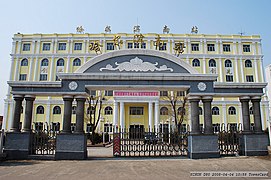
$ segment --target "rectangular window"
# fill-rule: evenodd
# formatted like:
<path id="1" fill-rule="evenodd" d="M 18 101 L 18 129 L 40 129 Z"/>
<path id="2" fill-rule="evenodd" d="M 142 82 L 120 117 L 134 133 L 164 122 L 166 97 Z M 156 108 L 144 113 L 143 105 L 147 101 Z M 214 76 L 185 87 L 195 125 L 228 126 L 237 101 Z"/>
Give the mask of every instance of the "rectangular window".
<path id="1" fill-rule="evenodd" d="M 160 91 L 160 96 L 168 96 L 168 91 Z"/>
<path id="2" fill-rule="evenodd" d="M 194 51 L 199 51 L 199 44 L 191 44 L 191 50 Z"/>
<path id="3" fill-rule="evenodd" d="M 128 49 L 132 49 L 133 47 L 133 43 L 128 43 Z"/>
<path id="4" fill-rule="evenodd" d="M 113 90 L 108 90 L 110 91 L 105 91 L 105 96 L 113 96 Z"/>
<path id="5" fill-rule="evenodd" d="M 146 49 L 146 43 L 143 42 L 141 45 L 142 50 L 143 49 Z"/>
<path id="6" fill-rule="evenodd" d="M 215 51 L 215 45 L 213 44 L 207 44 L 207 50 L 210 51 Z"/>
<path id="7" fill-rule="evenodd" d="M 47 74 L 40 74 L 40 81 L 47 81 Z"/>
<path id="8" fill-rule="evenodd" d="M 254 82 L 254 80 L 253 75 L 247 75 L 246 78 L 246 82 Z"/>
<path id="9" fill-rule="evenodd" d="M 26 81 L 27 75 L 28 74 L 20 74 L 19 79 L 21 81 Z"/>
<path id="10" fill-rule="evenodd" d="M 113 132 L 113 127 L 112 129 L 113 125 L 111 124 L 104 124 L 104 132 L 110 133 L 108 132 Z"/>
<path id="11" fill-rule="evenodd" d="M 231 51 L 230 46 L 230 44 L 223 44 L 223 51 L 226 52 L 230 52 Z"/>
<path id="12" fill-rule="evenodd" d="M 217 133 L 220 132 L 220 124 L 216 123 L 218 124 L 213 124 L 213 132 Z"/>
<path id="13" fill-rule="evenodd" d="M 82 50 L 82 43 L 75 43 L 74 46 L 74 50 Z"/>
<path id="14" fill-rule="evenodd" d="M 183 96 L 184 96 L 184 91 L 177 91 L 177 95 L 178 97 Z"/>
<path id="15" fill-rule="evenodd" d="M 92 128 L 91 124 L 88 123 L 86 127 L 86 132 L 88 133 L 92 132 Z"/>
<path id="16" fill-rule="evenodd" d="M 58 50 L 66 50 L 66 43 L 59 43 L 58 46 Z"/>
<path id="17" fill-rule="evenodd" d="M 250 52 L 250 45 L 243 45 L 243 52 Z"/>
<path id="18" fill-rule="evenodd" d="M 163 45 L 159 47 L 159 50 L 166 51 L 167 49 L 167 43 L 163 43 Z"/>
<path id="19" fill-rule="evenodd" d="M 96 96 L 96 90 L 91 90 L 90 93 L 91 96 Z"/>
<path id="20" fill-rule="evenodd" d="M 134 43 L 134 48 L 138 49 L 139 47 L 139 43 Z"/>
<path id="21" fill-rule="evenodd" d="M 226 82 L 233 82 L 233 75 L 226 75 Z"/>
<path id="22" fill-rule="evenodd" d="M 23 51 L 30 51 L 30 43 L 26 43 L 24 44 L 23 45 Z"/>
<path id="23" fill-rule="evenodd" d="M 50 43 L 43 43 L 43 51 L 50 51 Z"/>
<path id="24" fill-rule="evenodd" d="M 51 125 L 52 127 L 50 128 L 54 131 L 60 131 L 60 123 L 52 123 Z"/>
<path id="25" fill-rule="evenodd" d="M 144 107 L 130 107 L 130 115 L 143 115 L 144 109 Z"/>
<path id="26" fill-rule="evenodd" d="M 114 50 L 114 46 L 113 43 L 107 43 L 107 50 Z"/>

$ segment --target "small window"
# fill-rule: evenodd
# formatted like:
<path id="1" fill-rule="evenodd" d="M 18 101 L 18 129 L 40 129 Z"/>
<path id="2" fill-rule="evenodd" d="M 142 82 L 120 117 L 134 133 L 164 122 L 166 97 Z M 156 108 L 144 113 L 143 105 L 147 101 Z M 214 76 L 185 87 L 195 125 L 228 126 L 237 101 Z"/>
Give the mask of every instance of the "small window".
<path id="1" fill-rule="evenodd" d="M 230 46 L 230 44 L 223 44 L 223 51 L 226 52 L 230 52 L 231 51 Z"/>
<path id="2" fill-rule="evenodd" d="M 191 44 L 191 50 L 194 51 L 199 51 L 199 44 Z"/>
<path id="3" fill-rule="evenodd" d="M 215 45 L 213 44 L 207 44 L 207 50 L 210 51 L 215 51 Z"/>
<path id="4" fill-rule="evenodd" d="M 209 67 L 216 67 L 216 61 L 214 59 L 210 59 L 209 62 Z"/>
<path id="5" fill-rule="evenodd" d="M 76 106 L 72 106 L 72 114 L 76 114 Z"/>
<path id="6" fill-rule="evenodd" d="M 26 44 L 23 44 L 23 51 L 30 51 L 30 45 L 32 44 L 28 43 L 24 43 Z"/>
<path id="7" fill-rule="evenodd" d="M 74 46 L 74 50 L 82 50 L 82 43 L 75 43 Z"/>
<path id="8" fill-rule="evenodd" d="M 168 91 L 160 91 L 160 96 L 168 96 Z"/>
<path id="9" fill-rule="evenodd" d="M 45 51 L 50 51 L 50 43 L 43 43 L 43 47 L 42 50 Z"/>
<path id="10" fill-rule="evenodd" d="M 40 74 L 40 81 L 47 81 L 47 74 Z"/>
<path id="11" fill-rule="evenodd" d="M 253 115 L 253 107 L 250 107 L 249 110 L 249 114 L 252 115 Z"/>
<path id="12" fill-rule="evenodd" d="M 203 115 L 203 111 L 202 107 L 199 107 L 199 115 Z"/>
<path id="13" fill-rule="evenodd" d="M 160 115 L 168 115 L 168 108 L 166 107 L 162 107 L 160 110 Z"/>
<path id="14" fill-rule="evenodd" d="M 132 49 L 133 47 L 133 43 L 128 43 L 128 49 Z"/>
<path id="15" fill-rule="evenodd" d="M 43 59 L 41 62 L 41 66 L 48 66 L 49 62 L 48 59 Z"/>
<path id="16" fill-rule="evenodd" d="M 200 65 L 200 61 L 198 59 L 194 59 L 192 62 L 192 66 L 195 67 L 199 67 Z"/>
<path id="17" fill-rule="evenodd" d="M 237 124 L 235 123 L 229 123 L 229 127 L 231 131 L 237 131 Z"/>
<path id="18" fill-rule="evenodd" d="M 27 59 L 23 59 L 21 62 L 21 66 L 28 66 L 28 60 Z"/>
<path id="19" fill-rule="evenodd" d="M 107 50 L 114 50 L 114 46 L 113 43 L 107 43 Z"/>
<path id="20" fill-rule="evenodd" d="M 105 92 L 105 96 L 113 96 L 113 90 L 106 90 Z"/>
<path id="21" fill-rule="evenodd" d="M 19 79 L 21 81 L 26 81 L 27 75 L 28 74 L 20 74 Z"/>
<path id="22" fill-rule="evenodd" d="M 178 97 L 185 96 L 185 92 L 183 91 L 177 91 L 177 95 Z"/>
<path id="23" fill-rule="evenodd" d="M 243 45 L 243 52 L 250 52 L 250 45 Z"/>
<path id="24" fill-rule="evenodd" d="M 58 50 L 64 50 L 62 51 L 66 50 L 66 43 L 59 43 L 58 46 Z"/>
<path id="25" fill-rule="evenodd" d="M 107 106 L 104 111 L 104 114 L 107 115 L 112 115 L 113 113 L 113 109 L 109 106 Z"/>
<path id="26" fill-rule="evenodd" d="M 111 124 L 104 124 L 104 132 L 110 133 L 108 132 L 113 132 L 113 125 Z"/>
<path id="27" fill-rule="evenodd" d="M 137 49 L 139 48 L 139 43 L 134 43 L 134 48 Z"/>
<path id="28" fill-rule="evenodd" d="M 79 58 L 75 58 L 77 59 L 74 59 L 73 64 L 73 66 L 81 66 L 81 60 Z"/>
<path id="29" fill-rule="evenodd" d="M 225 67 L 232 67 L 232 63 L 231 60 L 226 60 L 225 63 Z"/>
<path id="30" fill-rule="evenodd" d="M 213 107 L 212 110 L 212 115 L 219 115 L 219 108 L 217 107 Z"/>
<path id="31" fill-rule="evenodd" d="M 177 114 L 180 115 L 185 115 L 185 108 L 183 107 L 179 107 L 177 111 Z"/>
<path id="32" fill-rule="evenodd" d="M 59 60 L 58 58 L 57 65 L 58 66 L 64 66 L 64 59 L 60 58 Z"/>
<path id="33" fill-rule="evenodd" d="M 35 122 L 34 124 L 35 126 L 35 130 L 38 131 L 42 131 L 43 129 L 43 122 Z"/>
<path id="34" fill-rule="evenodd" d="M 144 113 L 144 107 L 130 107 L 130 115 L 143 115 Z"/>
<path id="35" fill-rule="evenodd" d="M 167 49 L 167 43 L 163 43 L 163 45 L 161 46 L 159 46 L 159 50 L 164 51 L 168 50 Z"/>
<path id="36" fill-rule="evenodd" d="M 254 82 L 254 80 L 253 75 L 247 75 L 246 78 L 246 82 Z"/>
<path id="37" fill-rule="evenodd" d="M 236 115 L 236 111 L 235 107 L 231 106 L 230 108 L 229 106 L 228 113 L 230 115 Z"/>
<path id="38" fill-rule="evenodd" d="M 61 114 L 61 108 L 59 106 L 55 106 L 53 109 L 53 114 Z"/>
<path id="39" fill-rule="evenodd" d="M 245 67 L 252 67 L 252 63 L 251 60 L 246 60 L 245 63 Z"/>
<path id="40" fill-rule="evenodd" d="M 88 123 L 86 127 L 86 132 L 88 133 L 92 132 L 92 128 L 93 128 L 92 124 Z"/>
<path id="41" fill-rule="evenodd" d="M 36 114 L 44 114 L 44 107 L 42 106 L 38 106 L 36 110 Z"/>
<path id="42" fill-rule="evenodd" d="M 226 82 L 233 82 L 233 75 L 226 75 Z"/>
<path id="43" fill-rule="evenodd" d="M 213 124 L 213 131 L 216 133 L 220 132 L 220 124 L 216 123 L 218 124 Z"/>
<path id="44" fill-rule="evenodd" d="M 51 123 L 51 129 L 54 131 L 60 131 L 60 123 L 58 122 L 56 123 Z"/>
<path id="45" fill-rule="evenodd" d="M 87 114 L 92 114 L 92 116 L 95 112 L 95 108 L 92 106 L 90 107 L 88 107 L 87 112 Z"/>
<path id="46" fill-rule="evenodd" d="M 141 45 L 142 50 L 143 49 L 146 49 L 146 43 L 144 41 Z"/>

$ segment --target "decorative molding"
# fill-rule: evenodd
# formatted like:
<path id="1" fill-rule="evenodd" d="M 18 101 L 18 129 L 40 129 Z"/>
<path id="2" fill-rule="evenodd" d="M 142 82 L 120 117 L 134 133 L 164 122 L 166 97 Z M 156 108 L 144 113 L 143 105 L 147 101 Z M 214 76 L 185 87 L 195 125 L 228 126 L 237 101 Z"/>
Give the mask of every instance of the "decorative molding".
<path id="1" fill-rule="evenodd" d="M 121 72 L 124 71 L 128 71 L 143 72 L 152 71 L 150 72 L 159 71 L 169 71 L 173 72 L 173 69 L 171 68 L 169 68 L 165 65 L 161 65 L 158 69 L 158 63 L 153 64 L 149 62 L 145 62 L 141 59 L 137 57 L 136 57 L 132 59 L 128 62 L 125 62 L 121 63 L 115 62 L 115 65 L 117 65 L 117 67 L 113 68 L 112 65 L 108 64 L 104 68 L 100 68 L 100 71 L 107 70 L 113 71 L 117 71 L 117 70 Z"/>

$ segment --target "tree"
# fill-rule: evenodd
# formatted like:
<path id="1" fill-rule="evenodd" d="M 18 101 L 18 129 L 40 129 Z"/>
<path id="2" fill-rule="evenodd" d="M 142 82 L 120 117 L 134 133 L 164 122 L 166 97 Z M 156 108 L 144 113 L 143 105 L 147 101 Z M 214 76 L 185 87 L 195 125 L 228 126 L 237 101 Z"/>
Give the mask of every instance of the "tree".
<path id="1" fill-rule="evenodd" d="M 101 95 L 97 96 L 95 96 L 91 95 L 88 99 L 87 97 L 88 107 L 87 111 L 85 111 L 86 115 L 85 116 L 85 120 L 90 123 L 91 129 L 91 141 L 92 145 L 95 145 L 97 142 L 98 135 L 96 132 L 97 127 L 101 118 L 101 114 L 102 104 L 104 99 Z"/>

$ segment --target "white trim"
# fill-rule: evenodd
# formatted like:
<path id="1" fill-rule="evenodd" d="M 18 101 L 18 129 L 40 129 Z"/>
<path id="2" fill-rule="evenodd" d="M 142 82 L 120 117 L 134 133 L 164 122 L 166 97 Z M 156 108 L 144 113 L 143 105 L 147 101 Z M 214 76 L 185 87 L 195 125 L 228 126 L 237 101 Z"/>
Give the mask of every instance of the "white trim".
<path id="1" fill-rule="evenodd" d="M 222 64 L 222 60 L 220 56 L 218 60 L 219 62 L 219 69 L 220 73 L 219 71 L 220 77 L 220 82 L 224 82 L 223 74 L 224 75 L 222 68 L 223 67 Z"/>
<path id="2" fill-rule="evenodd" d="M 15 68 L 14 78 L 13 78 L 15 81 L 20 79 L 18 79 L 20 72 L 19 71 L 19 67 L 20 61 L 18 57 L 15 61 L 16 61 L 16 65 L 15 66 L 16 70 Z"/>
<path id="3" fill-rule="evenodd" d="M 8 128 L 6 126 L 7 122 L 8 118 L 7 120 L 8 116 L 8 112 L 9 102 L 5 100 L 4 107 L 4 116 L 3 120 L 2 129 L 6 130 Z"/>
<path id="4" fill-rule="evenodd" d="M 152 132 L 153 128 L 153 102 L 149 102 L 148 105 L 148 119 L 149 131 Z"/>
<path id="5" fill-rule="evenodd" d="M 258 71 L 258 66 L 256 58 L 254 58 L 253 62 L 254 60 L 254 68 L 253 68 L 255 71 L 254 70 L 255 74 L 255 82 L 259 82 Z"/>
<path id="6" fill-rule="evenodd" d="M 125 127 L 125 115 L 124 102 L 120 102 L 120 125 L 123 130 Z"/>
<path id="7" fill-rule="evenodd" d="M 223 118 L 222 120 L 221 118 L 221 124 L 224 123 L 226 126 L 227 122 L 227 120 L 226 116 L 227 118 L 227 113 L 226 104 L 222 104 L 222 108 Z M 223 119 L 223 122 L 222 121 Z"/>
<path id="8" fill-rule="evenodd" d="M 38 68 L 39 60 L 37 56 L 35 61 L 35 65 L 34 69 L 35 67 L 34 72 L 34 77 L 33 81 L 37 81 L 37 78 L 38 74 L 37 76 L 38 72 Z"/>
<path id="9" fill-rule="evenodd" d="M 235 63 L 235 68 L 236 80 L 237 84 L 239 81 L 239 75 L 238 71 L 239 71 L 238 67 L 238 63 L 237 58 L 234 59 Z"/>
<path id="10" fill-rule="evenodd" d="M 13 120 L 14 112 L 13 114 L 14 110 L 14 101 L 11 102 L 9 107 L 10 107 L 9 115 L 8 124 L 7 130 L 10 130 Z"/>
<path id="11" fill-rule="evenodd" d="M 50 68 L 50 81 L 54 81 L 53 76 L 54 78 L 54 73 L 57 71 L 53 71 L 54 67 L 55 62 L 54 64 L 55 60 L 54 56 L 51 57 L 51 62 L 50 66 L 49 70 Z"/>
<path id="12" fill-rule="evenodd" d="M 29 61 L 31 61 L 29 63 L 28 76 L 28 81 L 32 81 L 33 73 L 32 74 L 33 64 L 34 59 L 32 56 Z"/>

